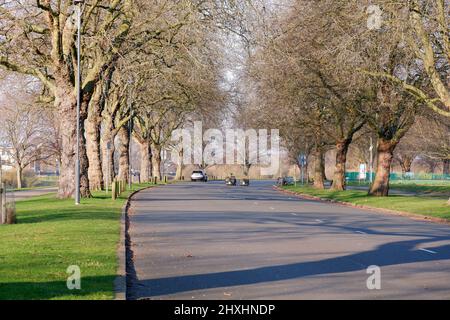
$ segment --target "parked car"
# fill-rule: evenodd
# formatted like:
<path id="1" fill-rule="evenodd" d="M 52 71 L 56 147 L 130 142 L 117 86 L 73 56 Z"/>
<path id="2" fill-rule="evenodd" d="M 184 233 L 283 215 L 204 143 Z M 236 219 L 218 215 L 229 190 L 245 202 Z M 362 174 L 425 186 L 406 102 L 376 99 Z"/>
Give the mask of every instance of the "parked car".
<path id="1" fill-rule="evenodd" d="M 243 179 L 240 181 L 240 185 L 243 186 L 249 186 L 250 182 L 249 179 Z"/>
<path id="2" fill-rule="evenodd" d="M 282 186 L 294 185 L 295 183 L 295 181 L 293 177 L 287 176 L 289 177 L 279 177 L 277 181 L 277 185 Z"/>
<path id="3" fill-rule="evenodd" d="M 191 181 L 202 181 L 207 182 L 208 178 L 206 173 L 202 170 L 195 170 L 197 171 L 193 171 L 191 177 Z"/>
<path id="4" fill-rule="evenodd" d="M 236 177 L 234 176 L 230 176 L 226 178 L 225 181 L 226 185 L 232 186 L 236 186 L 237 182 Z"/>

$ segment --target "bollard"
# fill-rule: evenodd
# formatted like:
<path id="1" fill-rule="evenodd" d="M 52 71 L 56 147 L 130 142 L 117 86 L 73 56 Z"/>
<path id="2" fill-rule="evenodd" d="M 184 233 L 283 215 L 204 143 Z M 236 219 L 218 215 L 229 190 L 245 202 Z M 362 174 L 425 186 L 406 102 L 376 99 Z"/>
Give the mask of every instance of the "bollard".
<path id="1" fill-rule="evenodd" d="M 6 219 L 3 218 L 6 218 L 4 212 L 3 207 L 4 209 L 3 202 L 4 185 L 0 184 L 0 224 L 4 224 Z"/>
<path id="2" fill-rule="evenodd" d="M 117 189 L 116 191 L 117 187 L 117 183 L 115 180 L 112 184 L 111 188 L 112 192 L 112 200 L 116 200 L 117 194 L 116 195 Z"/>
<path id="3" fill-rule="evenodd" d="M 0 213 L 1 219 L 0 223 L 2 224 L 6 224 L 7 222 L 7 215 L 6 204 L 7 206 L 6 199 L 6 188 L 5 183 L 1 183 L 0 186 L 2 191 L 0 194 L 1 199 L 0 202 Z"/>

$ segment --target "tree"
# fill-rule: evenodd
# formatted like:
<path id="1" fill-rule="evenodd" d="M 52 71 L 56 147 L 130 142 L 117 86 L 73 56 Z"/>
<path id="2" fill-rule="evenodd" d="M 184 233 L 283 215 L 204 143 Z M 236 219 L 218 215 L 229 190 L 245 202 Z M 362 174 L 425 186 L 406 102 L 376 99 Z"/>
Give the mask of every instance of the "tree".
<path id="1" fill-rule="evenodd" d="M 24 169 L 36 161 L 40 161 L 49 158 L 50 154 L 46 152 L 48 150 L 44 136 L 48 124 L 46 124 L 41 114 L 41 110 L 35 106 L 31 104 L 16 101 L 17 104 L 6 108 L 1 111 L 3 115 L 0 122 L 2 129 L 3 140 L 11 147 L 10 155 L 14 161 L 16 167 L 17 181 L 17 186 L 20 190 L 23 186 L 23 173 Z"/>

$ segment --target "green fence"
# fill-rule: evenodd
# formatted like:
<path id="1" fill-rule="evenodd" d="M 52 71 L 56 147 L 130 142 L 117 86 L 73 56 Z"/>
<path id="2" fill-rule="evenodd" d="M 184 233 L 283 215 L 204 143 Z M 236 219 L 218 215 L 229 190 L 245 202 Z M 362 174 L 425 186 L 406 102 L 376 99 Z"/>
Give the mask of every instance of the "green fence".
<path id="1" fill-rule="evenodd" d="M 450 181 L 450 175 L 439 174 L 423 173 L 416 174 L 412 173 L 408 173 L 404 174 L 400 173 L 390 173 L 390 181 L 402 181 L 419 180 L 424 181 L 428 180 L 437 181 L 437 180 L 442 181 Z M 359 176 L 359 172 L 346 172 L 346 177 L 347 181 L 360 181 Z M 370 181 L 370 173 L 366 173 L 365 181 Z M 372 179 L 376 175 L 372 172 Z"/>

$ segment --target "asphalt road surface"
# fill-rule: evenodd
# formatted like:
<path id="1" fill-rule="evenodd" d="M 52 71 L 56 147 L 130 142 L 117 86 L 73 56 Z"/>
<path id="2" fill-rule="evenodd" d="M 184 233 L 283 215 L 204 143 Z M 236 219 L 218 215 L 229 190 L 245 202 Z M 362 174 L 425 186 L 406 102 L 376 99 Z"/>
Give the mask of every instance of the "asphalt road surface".
<path id="1" fill-rule="evenodd" d="M 128 279 L 128 299 L 450 299 L 450 226 L 412 220 L 408 218 L 351 208 L 332 204 L 299 199 L 272 189 L 272 182 L 253 182 L 250 187 L 228 187 L 219 182 L 174 184 L 151 189 L 136 195 L 130 209 L 130 232 L 132 256 Z M 368 274 L 367 268 L 374 265 L 380 268 L 381 289 L 368 290 L 367 281 L 373 273 Z"/>

